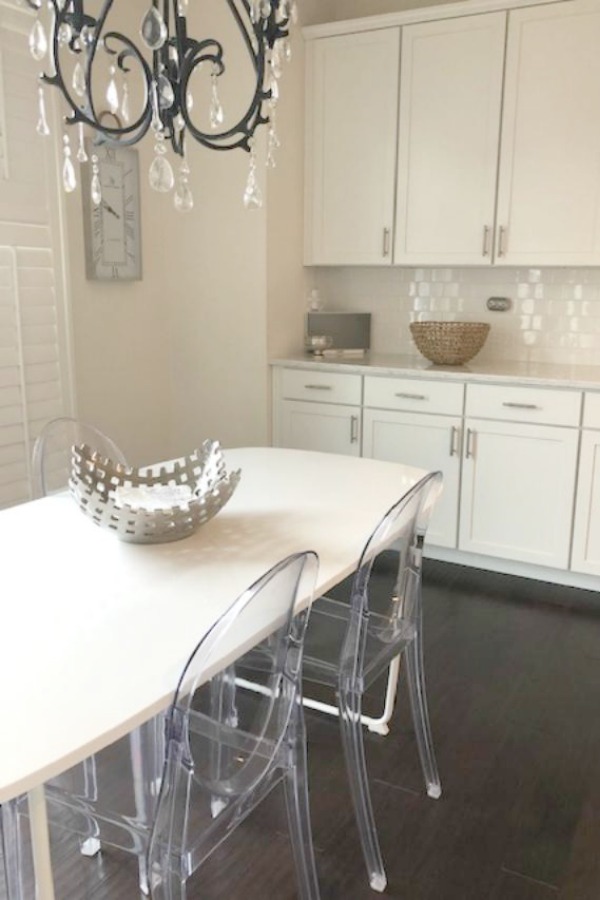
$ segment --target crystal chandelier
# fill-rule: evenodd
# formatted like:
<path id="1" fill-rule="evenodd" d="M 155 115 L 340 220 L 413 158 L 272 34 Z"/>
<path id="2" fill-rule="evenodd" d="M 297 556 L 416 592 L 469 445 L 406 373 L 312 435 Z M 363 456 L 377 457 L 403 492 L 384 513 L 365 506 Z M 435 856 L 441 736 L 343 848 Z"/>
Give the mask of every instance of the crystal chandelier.
<path id="1" fill-rule="evenodd" d="M 188 33 L 189 0 L 152 0 L 139 26 L 139 47 L 132 38 L 113 29 L 110 14 L 115 0 L 24 0 L 37 14 L 29 39 L 30 52 L 36 61 L 47 60 L 49 71 L 40 75 L 38 135 L 50 135 L 44 97 L 45 85 L 57 86 L 67 107 L 64 124 L 76 127 L 77 161 L 88 162 L 84 138 L 87 131 L 95 135 L 95 144 L 135 145 L 151 130 L 155 154 L 149 170 L 150 187 L 162 193 L 175 189 L 174 199 L 177 210 L 191 210 L 193 199 L 188 181 L 190 171 L 186 156 L 186 141 L 191 138 L 213 151 L 241 148 L 250 154 L 250 167 L 244 195 L 245 207 L 261 206 L 262 198 L 257 179 L 254 136 L 258 126 L 267 125 L 267 166 L 274 166 L 274 153 L 279 144 L 276 129 L 276 113 L 282 64 L 290 58 L 289 29 L 297 17 L 296 0 L 218 0 L 234 21 L 244 56 L 250 63 L 249 100 L 244 112 L 233 117 L 239 121 L 229 121 L 220 96 L 219 83 L 226 70 L 226 56 L 222 42 L 210 36 L 192 37 Z M 66 192 L 75 190 L 77 182 L 68 132 L 63 135 L 63 181 Z M 207 121 L 203 128 L 192 93 L 191 82 L 197 84 L 201 71 L 205 73 L 208 110 L 200 111 Z M 97 172 L 97 158 L 92 154 L 91 199 L 96 206 L 101 203 L 101 187 Z M 180 160 L 177 179 L 167 153 L 168 145 Z M 136 90 L 141 100 L 133 104 L 130 80 L 137 80 Z M 193 0 L 201 8 L 207 0 Z"/>

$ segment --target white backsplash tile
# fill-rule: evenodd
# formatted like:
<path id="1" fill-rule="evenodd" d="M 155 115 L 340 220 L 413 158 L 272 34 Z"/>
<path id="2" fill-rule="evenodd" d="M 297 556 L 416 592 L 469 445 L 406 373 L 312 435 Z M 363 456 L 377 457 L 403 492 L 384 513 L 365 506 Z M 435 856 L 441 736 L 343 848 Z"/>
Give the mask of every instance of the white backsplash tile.
<path id="1" fill-rule="evenodd" d="M 312 269 L 314 286 L 318 287 L 325 309 L 372 312 L 372 351 L 379 353 L 398 353 L 419 356 L 408 329 L 410 321 L 431 319 L 485 321 L 492 326 L 487 342 L 478 357 L 481 361 L 506 360 L 591 365 L 600 365 L 600 268 L 575 269 L 571 268 L 393 268 L 343 267 Z M 485 302 L 491 296 L 508 297 L 513 304 L 508 312 L 489 312 Z"/>

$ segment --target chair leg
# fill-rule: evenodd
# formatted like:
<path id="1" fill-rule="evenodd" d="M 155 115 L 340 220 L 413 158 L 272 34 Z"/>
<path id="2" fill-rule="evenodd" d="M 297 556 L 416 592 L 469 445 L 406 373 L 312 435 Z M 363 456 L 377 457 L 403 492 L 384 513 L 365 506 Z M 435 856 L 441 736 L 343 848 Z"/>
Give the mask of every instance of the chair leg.
<path id="1" fill-rule="evenodd" d="M 422 632 L 419 624 L 415 638 L 408 646 L 405 651 L 405 669 L 413 722 L 419 755 L 425 781 L 428 796 L 434 799 L 438 799 L 442 792 L 441 784 L 434 751 L 430 727 L 424 675 L 422 641 Z"/>
<path id="2" fill-rule="evenodd" d="M 95 757 L 91 756 L 83 761 L 82 766 L 84 781 L 84 795 L 86 799 L 95 802 L 98 798 L 98 792 L 96 762 Z M 83 856 L 92 857 L 98 854 L 101 849 L 101 842 L 95 834 L 90 834 L 88 837 L 80 839 L 80 851 Z"/>
<path id="3" fill-rule="evenodd" d="M 359 692 L 346 690 L 340 688 L 338 694 L 340 713 L 341 734 L 352 797 L 363 853 L 372 890 L 381 892 L 385 890 L 387 879 L 379 845 L 368 783 L 361 719 L 361 697 Z"/>
<path id="4" fill-rule="evenodd" d="M 300 900 L 317 900 L 320 896 L 313 845 L 310 816 L 307 771 L 306 736 L 303 709 L 299 699 L 289 727 L 289 751 L 291 755 L 291 764 L 287 769 L 285 781 L 286 803 L 290 834 L 299 887 Z"/>
<path id="5" fill-rule="evenodd" d="M 0 811 L 1 815 L 0 828 L 4 861 L 4 868 L 7 896 L 7 900 L 24 900 L 22 861 L 22 850 L 17 809 L 17 801 L 13 800 L 2 804 Z"/>

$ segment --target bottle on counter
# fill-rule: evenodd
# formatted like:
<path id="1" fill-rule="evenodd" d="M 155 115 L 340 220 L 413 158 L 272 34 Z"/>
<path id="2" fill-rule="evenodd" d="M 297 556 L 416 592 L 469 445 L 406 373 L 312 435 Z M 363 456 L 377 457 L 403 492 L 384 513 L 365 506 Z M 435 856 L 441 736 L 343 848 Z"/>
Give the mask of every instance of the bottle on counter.
<path id="1" fill-rule="evenodd" d="M 307 301 L 307 312 L 318 312 L 322 310 L 322 302 L 317 288 L 313 288 L 310 292 Z"/>

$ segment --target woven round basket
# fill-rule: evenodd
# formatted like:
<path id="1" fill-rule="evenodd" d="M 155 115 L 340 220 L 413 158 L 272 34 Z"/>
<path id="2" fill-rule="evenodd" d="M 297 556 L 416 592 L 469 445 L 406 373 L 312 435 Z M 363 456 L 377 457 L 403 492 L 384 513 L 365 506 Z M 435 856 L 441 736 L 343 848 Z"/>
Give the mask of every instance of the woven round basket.
<path id="1" fill-rule="evenodd" d="M 427 359 L 436 364 L 443 365 L 461 365 L 472 359 L 482 349 L 491 326 L 487 323 L 473 322 L 439 321 L 410 322 L 410 330 L 415 343 L 418 349 Z"/>

